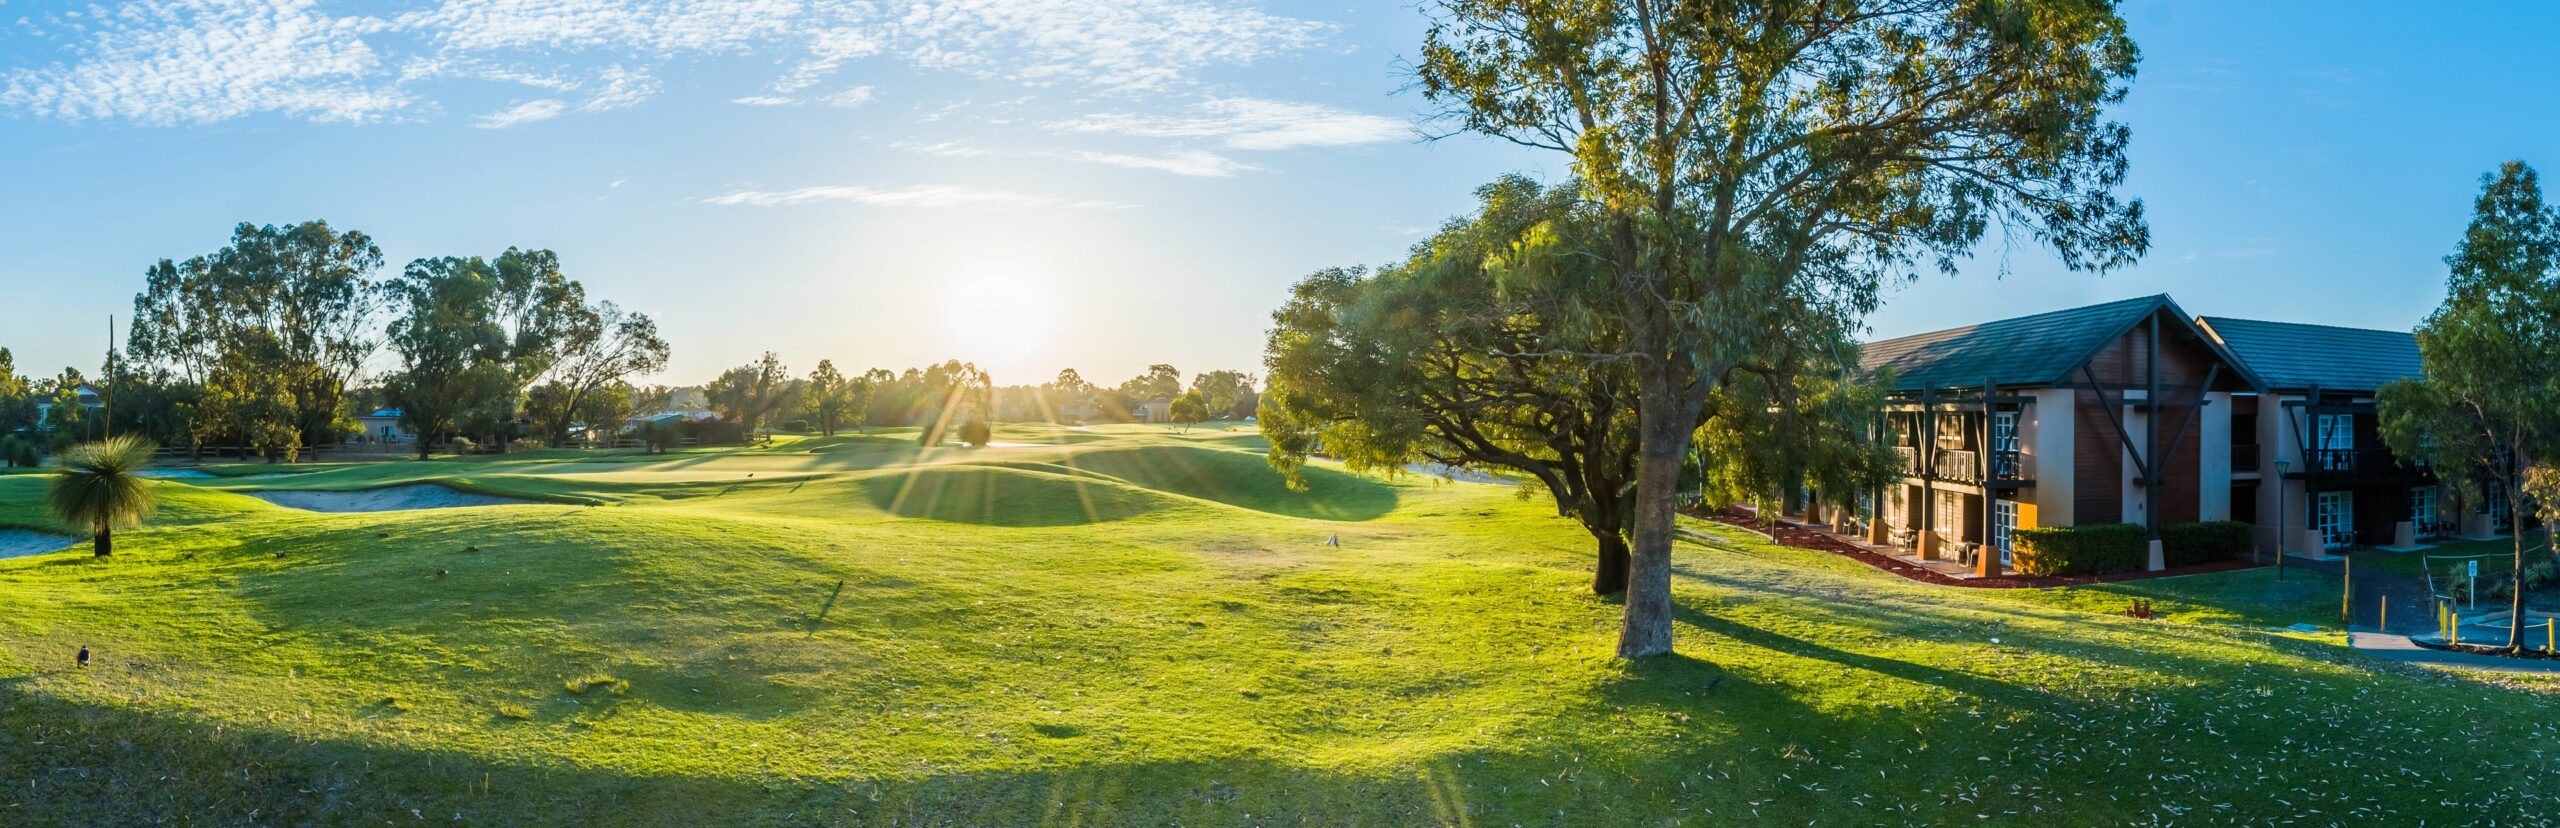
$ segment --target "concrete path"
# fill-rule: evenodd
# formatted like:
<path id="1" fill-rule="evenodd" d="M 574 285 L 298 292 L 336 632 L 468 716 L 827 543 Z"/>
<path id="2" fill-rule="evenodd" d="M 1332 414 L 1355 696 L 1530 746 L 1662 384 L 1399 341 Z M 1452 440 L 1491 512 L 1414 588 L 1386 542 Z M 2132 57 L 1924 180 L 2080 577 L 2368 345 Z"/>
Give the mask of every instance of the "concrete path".
<path id="1" fill-rule="evenodd" d="M 2474 653 L 2433 650 L 2417 646 L 2406 636 L 2368 631 L 2350 630 L 2349 645 L 2357 651 L 2382 659 L 2421 666 L 2450 667 L 2519 674 L 2560 675 L 2560 660 L 2509 658 Z"/>
<path id="2" fill-rule="evenodd" d="M 2351 627 L 2372 630 L 2383 620 L 2383 603 L 2388 602 L 2388 628 L 2381 632 L 2403 635 L 2435 633 L 2435 620 L 2431 594 L 2422 578 L 2359 568 L 2353 575 L 2353 594 L 2348 603 Z M 2344 565 L 2339 559 L 2307 560 L 2297 557 L 2288 557 L 2285 567 L 2338 575 L 2344 571 Z"/>

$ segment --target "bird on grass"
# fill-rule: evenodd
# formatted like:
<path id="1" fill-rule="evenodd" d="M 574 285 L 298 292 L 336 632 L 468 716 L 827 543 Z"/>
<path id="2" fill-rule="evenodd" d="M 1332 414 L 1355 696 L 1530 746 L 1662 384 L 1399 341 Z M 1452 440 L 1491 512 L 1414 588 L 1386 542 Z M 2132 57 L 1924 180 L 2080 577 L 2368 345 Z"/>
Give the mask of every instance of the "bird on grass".
<path id="1" fill-rule="evenodd" d="M 87 646 L 83 646 L 77 651 L 76 660 L 78 666 L 84 668 L 88 667 L 91 661 L 91 654 L 90 650 Z"/>

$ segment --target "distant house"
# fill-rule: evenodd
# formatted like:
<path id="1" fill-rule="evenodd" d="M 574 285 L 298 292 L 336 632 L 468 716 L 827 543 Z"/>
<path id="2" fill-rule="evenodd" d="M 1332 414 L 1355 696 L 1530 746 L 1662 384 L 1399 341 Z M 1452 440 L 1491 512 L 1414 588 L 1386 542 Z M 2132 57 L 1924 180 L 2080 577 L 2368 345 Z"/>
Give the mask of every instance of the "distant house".
<path id="1" fill-rule="evenodd" d="M 416 434 L 401 422 L 404 412 L 402 408 L 381 408 L 356 418 L 363 427 L 363 433 L 357 438 L 356 442 L 389 445 L 414 443 Z"/>
<path id="2" fill-rule="evenodd" d="M 103 397 L 100 389 L 91 383 L 80 383 L 73 388 L 83 408 L 94 412 L 103 408 Z M 37 426 L 41 430 L 47 426 L 54 403 L 48 401 L 37 403 Z"/>
<path id="3" fill-rule="evenodd" d="M 637 415 L 625 421 L 625 429 L 634 430 L 654 425 L 672 425 L 683 422 L 696 422 L 717 419 L 719 414 L 711 410 L 702 408 L 681 408 L 660 411 L 653 413 Z"/>
<path id="4" fill-rule="evenodd" d="M 1158 397 L 1140 403 L 1133 414 L 1139 422 L 1152 423 L 1168 422 L 1171 418 L 1170 411 L 1171 399 L 1163 397 Z"/>

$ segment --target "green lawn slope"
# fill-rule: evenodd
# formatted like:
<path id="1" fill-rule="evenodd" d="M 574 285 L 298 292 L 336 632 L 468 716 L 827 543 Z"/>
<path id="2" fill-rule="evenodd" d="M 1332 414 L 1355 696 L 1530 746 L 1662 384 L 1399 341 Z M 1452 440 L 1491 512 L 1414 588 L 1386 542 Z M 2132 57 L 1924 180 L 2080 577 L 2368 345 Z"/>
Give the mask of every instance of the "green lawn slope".
<path id="1" fill-rule="evenodd" d="M 2327 634 L 2275 634 L 2268 627 L 2335 616 L 2335 580 L 2251 571 L 2053 592 L 1938 589 L 1721 529 L 1677 551 L 1679 653 L 1631 666 L 1608 657 L 1619 607 L 1587 595 L 1588 536 L 1512 487 L 1356 476 L 1319 464 L 1305 493 L 1281 487 L 1246 434 L 1133 427 L 1000 429 L 997 448 L 918 450 L 909 431 L 655 455 L 577 453 L 348 465 L 155 484 L 166 506 L 103 562 L 74 551 L 0 562 L 0 824 L 1037 824 L 1082 825 L 1936 824 L 2528 822 L 2553 811 L 2546 776 L 2557 707 L 2542 690 L 2367 661 Z M 267 488 L 338 491 L 423 482 L 527 499 L 520 505 L 339 515 L 284 509 L 245 494 Z M 0 525 L 44 526 L 39 477 L 0 476 Z M 2157 599 L 2162 621 L 2121 617 L 2133 597 Z"/>

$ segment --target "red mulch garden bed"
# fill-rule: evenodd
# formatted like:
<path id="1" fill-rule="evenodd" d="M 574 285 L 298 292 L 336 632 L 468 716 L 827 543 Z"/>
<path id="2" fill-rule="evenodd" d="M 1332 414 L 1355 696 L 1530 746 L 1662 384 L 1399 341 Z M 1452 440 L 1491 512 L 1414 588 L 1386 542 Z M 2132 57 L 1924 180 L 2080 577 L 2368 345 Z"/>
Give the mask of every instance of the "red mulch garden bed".
<path id="1" fill-rule="evenodd" d="M 1765 524 L 1747 512 L 1730 508 L 1718 513 L 1687 512 L 1690 516 L 1767 534 L 1782 545 L 1837 554 L 1905 578 L 1930 584 L 1975 588 L 2044 588 L 2180 576 L 2250 568 L 2261 565 L 2250 561 L 2227 561 L 2154 571 L 2135 571 L 2093 576 L 2033 577 L 2015 574 L 1983 578 L 1957 578 L 1866 549 L 1828 533 L 1781 521 L 1774 525 Z"/>

